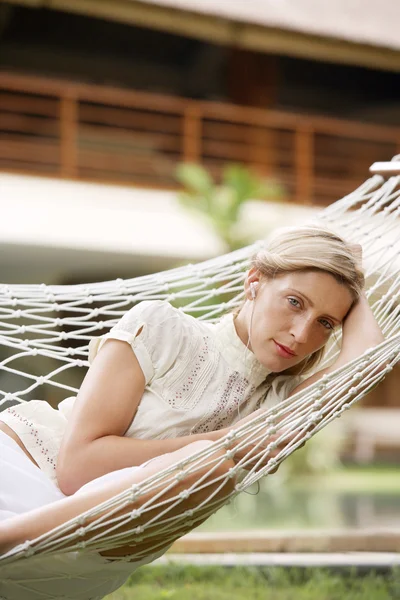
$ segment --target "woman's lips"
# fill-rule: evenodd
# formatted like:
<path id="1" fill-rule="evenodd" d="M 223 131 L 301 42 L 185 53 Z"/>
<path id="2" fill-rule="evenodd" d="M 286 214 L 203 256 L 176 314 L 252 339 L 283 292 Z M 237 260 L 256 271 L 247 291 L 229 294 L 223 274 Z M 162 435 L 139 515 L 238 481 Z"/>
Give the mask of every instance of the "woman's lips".
<path id="1" fill-rule="evenodd" d="M 287 347 L 280 344 L 274 340 L 273 340 L 275 344 L 277 351 L 279 355 L 285 358 L 292 358 L 296 356 L 296 354 L 288 348 Z"/>

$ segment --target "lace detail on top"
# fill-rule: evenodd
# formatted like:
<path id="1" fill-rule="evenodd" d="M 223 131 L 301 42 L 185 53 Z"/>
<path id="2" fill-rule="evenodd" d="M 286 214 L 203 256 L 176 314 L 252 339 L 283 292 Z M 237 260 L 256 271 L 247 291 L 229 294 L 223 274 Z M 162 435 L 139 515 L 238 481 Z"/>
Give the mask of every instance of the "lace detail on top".
<path id="1" fill-rule="evenodd" d="M 209 360 L 210 349 L 208 337 L 203 336 L 202 340 L 202 344 L 196 352 L 197 355 L 194 362 L 187 375 L 183 371 L 184 381 L 176 389 L 176 390 L 169 398 L 170 404 L 175 408 L 179 408 L 184 409 L 193 407 L 192 399 L 195 392 L 195 389 L 204 374 L 204 370 Z M 195 394 L 197 397 L 197 401 L 201 401 L 201 395 Z M 208 381 L 204 381 L 205 385 Z"/>
<path id="2" fill-rule="evenodd" d="M 253 385 L 249 386 L 249 381 L 238 373 L 234 372 L 229 377 L 225 385 L 217 402 L 214 406 L 212 412 L 205 419 L 200 422 L 192 429 L 192 433 L 205 433 L 211 431 L 218 430 L 232 423 L 235 419 L 235 413 L 240 414 L 240 409 L 241 405 L 246 406 L 256 389 Z"/>
<path id="3" fill-rule="evenodd" d="M 45 461 L 48 467 L 52 469 L 55 473 L 56 465 L 56 457 L 51 455 L 48 445 L 45 440 L 42 439 L 37 428 L 34 423 L 22 416 L 14 408 L 9 408 L 3 413 L 3 417 L 7 414 L 11 415 L 15 419 L 25 428 L 24 436 L 28 436 L 34 440 L 34 445 L 30 444 L 29 447 L 25 444 L 24 444 L 32 455 L 39 451 L 42 458 L 41 462 Z M 3 421 L 8 424 L 6 419 Z"/>

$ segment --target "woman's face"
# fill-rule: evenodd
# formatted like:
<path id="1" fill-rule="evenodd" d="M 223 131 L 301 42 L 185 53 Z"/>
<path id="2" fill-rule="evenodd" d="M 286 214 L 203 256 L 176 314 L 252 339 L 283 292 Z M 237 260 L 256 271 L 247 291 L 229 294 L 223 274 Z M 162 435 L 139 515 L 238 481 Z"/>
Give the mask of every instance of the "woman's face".
<path id="1" fill-rule="evenodd" d="M 280 372 L 294 366 L 326 344 L 333 330 L 340 325 L 352 306 L 353 299 L 347 287 L 339 283 L 327 272 L 295 272 L 268 279 L 259 279 L 255 299 L 247 302 L 236 319 L 236 326 L 238 334 L 244 343 L 248 344 L 248 334 L 251 322 L 250 348 L 265 367 L 273 372 Z M 256 280 L 255 273 L 249 273 L 248 282 Z"/>

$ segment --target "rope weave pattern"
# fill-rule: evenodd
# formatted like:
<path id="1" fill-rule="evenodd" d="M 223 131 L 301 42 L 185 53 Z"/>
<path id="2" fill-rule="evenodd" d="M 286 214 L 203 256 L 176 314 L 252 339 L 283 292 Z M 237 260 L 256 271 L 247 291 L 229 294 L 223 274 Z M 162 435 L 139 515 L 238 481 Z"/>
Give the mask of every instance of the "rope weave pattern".
<path id="1" fill-rule="evenodd" d="M 376 174 L 354 192 L 322 212 L 317 221 L 337 231 L 353 242 L 362 244 L 368 297 L 386 340 L 331 374 L 227 435 L 224 439 L 136 485 L 108 501 L 35 540 L 28 541 L 0 558 L 0 565 L 37 555 L 71 551 L 100 552 L 127 545 L 132 547 L 131 555 L 112 560 L 140 559 L 167 546 L 180 535 L 190 530 L 224 503 L 217 495 L 230 477 L 238 481 L 228 496 L 232 497 L 272 471 L 304 442 L 352 406 L 381 381 L 400 359 L 400 176 L 392 177 L 386 181 Z M 82 369 L 87 368 L 87 346 L 90 339 L 108 330 L 133 304 L 145 300 L 167 300 L 200 319 L 215 321 L 224 313 L 240 305 L 243 298 L 243 277 L 251 257 L 262 244 L 258 243 L 213 260 L 135 279 L 71 286 L 21 285 L 0 286 L 0 386 L 3 377 L 20 385 L 17 391 L 0 391 L 0 405 L 4 407 L 36 397 L 43 397 L 43 389 L 54 389 L 74 394 L 79 386 L 71 385 L 66 373 L 82 379 Z M 253 452 L 241 460 L 224 477 L 219 474 L 224 461 L 233 457 L 232 440 L 244 448 L 252 443 Z M 177 482 L 198 472 L 195 482 L 172 497 L 165 498 L 165 493 L 174 489 Z M 201 493 L 204 499 L 193 508 L 185 509 L 185 502 L 193 493 Z M 37 375 L 33 361 L 38 358 L 48 366 L 47 374 Z M 332 360 L 339 351 L 332 344 L 326 353 L 323 365 Z M 145 500 L 138 510 L 134 505 L 140 497 Z M 270 452 L 283 448 L 268 460 Z"/>

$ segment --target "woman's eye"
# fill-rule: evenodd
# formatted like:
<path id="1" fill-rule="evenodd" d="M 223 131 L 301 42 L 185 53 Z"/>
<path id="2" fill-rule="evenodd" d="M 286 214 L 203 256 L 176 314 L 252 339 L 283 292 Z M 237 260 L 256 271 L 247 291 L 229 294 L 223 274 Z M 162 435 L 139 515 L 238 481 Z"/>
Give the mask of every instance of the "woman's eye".
<path id="1" fill-rule="evenodd" d="M 298 308 L 301 306 L 299 301 L 295 298 L 293 297 L 289 297 L 288 299 L 290 304 L 295 307 Z"/>
<path id="2" fill-rule="evenodd" d="M 324 319 L 321 319 L 320 322 L 326 329 L 331 330 L 333 329 L 333 325 L 328 321 Z"/>

